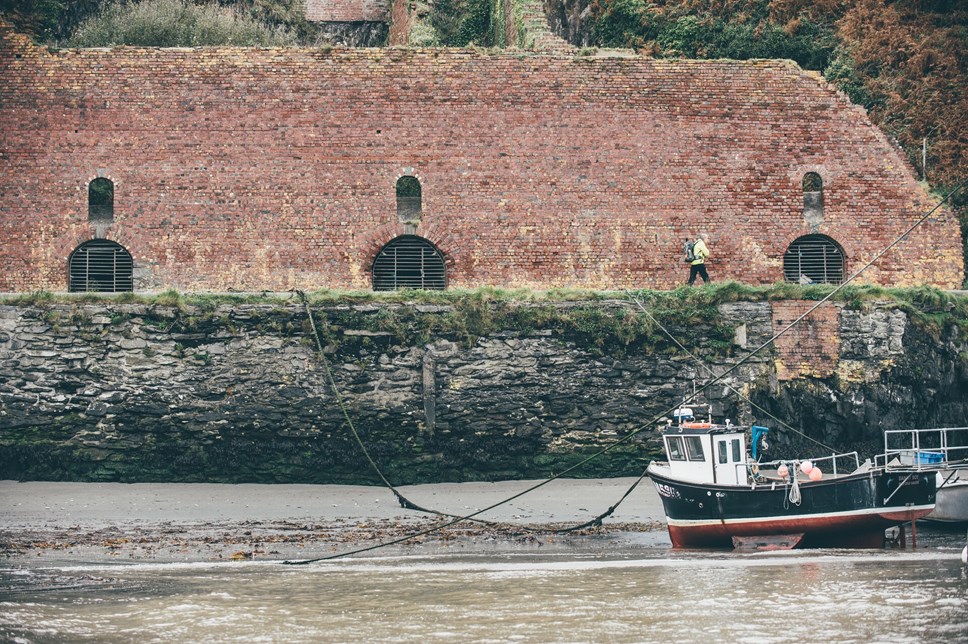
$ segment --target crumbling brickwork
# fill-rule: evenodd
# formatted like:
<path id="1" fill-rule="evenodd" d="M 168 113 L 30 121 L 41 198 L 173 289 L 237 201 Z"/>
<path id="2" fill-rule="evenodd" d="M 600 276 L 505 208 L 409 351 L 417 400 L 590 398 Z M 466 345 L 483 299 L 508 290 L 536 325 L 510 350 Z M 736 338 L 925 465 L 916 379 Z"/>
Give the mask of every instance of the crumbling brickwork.
<path id="1" fill-rule="evenodd" d="M 783 381 L 800 379 L 805 377 L 818 378 L 827 378 L 833 375 L 837 368 L 841 345 L 840 330 L 840 313 L 843 306 L 836 304 L 829 304 L 820 307 L 798 322 L 799 318 L 816 306 L 818 302 L 808 301 L 782 301 L 773 303 L 773 335 L 784 333 L 775 340 L 777 358 L 776 367 L 777 379 Z"/>
<path id="2" fill-rule="evenodd" d="M 321 22 L 368 22 L 385 21 L 389 20 L 390 0 L 306 0 L 305 16 L 307 20 Z"/>
<path id="3" fill-rule="evenodd" d="M 390 23 L 388 37 L 388 46 L 405 46 L 409 44 L 410 31 L 416 16 L 415 3 L 408 0 L 393 0 L 390 4 Z"/>
<path id="4" fill-rule="evenodd" d="M 794 240 L 816 231 L 841 245 L 850 272 L 895 239 L 934 204 L 900 154 L 862 111 L 818 77 L 784 61 L 683 61 L 465 50 L 241 49 L 237 48 L 72 50 L 48 51 L 1 26 L 0 45 L 0 291 L 65 290 L 71 250 L 100 233 L 88 222 L 88 183 L 99 176 L 114 182 L 114 222 L 100 234 L 123 245 L 134 258 L 136 289 L 255 290 L 370 288 L 370 268 L 379 249 L 406 230 L 396 213 L 395 182 L 405 174 L 419 179 L 423 212 L 414 232 L 436 245 L 446 259 L 448 286 L 666 288 L 684 282 L 683 239 L 704 230 L 709 236 L 711 277 L 761 284 L 783 280 L 783 254 Z M 940 210 L 863 276 L 867 282 L 958 287 L 963 275 L 958 225 L 950 213 Z M 820 223 L 805 221 L 802 179 L 810 171 L 823 178 L 823 217 Z"/>

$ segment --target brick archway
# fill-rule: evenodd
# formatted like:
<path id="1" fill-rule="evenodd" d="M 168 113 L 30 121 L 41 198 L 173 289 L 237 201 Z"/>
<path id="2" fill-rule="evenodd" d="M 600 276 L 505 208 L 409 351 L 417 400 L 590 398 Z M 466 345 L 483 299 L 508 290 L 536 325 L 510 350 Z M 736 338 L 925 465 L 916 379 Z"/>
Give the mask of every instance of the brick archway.
<path id="1" fill-rule="evenodd" d="M 133 258 L 126 248 L 115 242 L 104 239 L 95 239 L 83 243 L 72 252 L 68 259 L 68 291 L 73 292 L 133 292 Z"/>
<path id="2" fill-rule="evenodd" d="M 839 284 L 844 281 L 846 270 L 846 256 L 841 245 L 828 236 L 820 234 L 810 234 L 798 238 L 791 243 L 784 254 L 783 262 L 784 280 L 788 282 L 834 284 Z"/>
<path id="3" fill-rule="evenodd" d="M 443 253 L 431 242 L 417 235 L 405 234 L 393 239 L 380 249 L 373 262 L 371 270 L 373 291 L 397 290 L 407 288 L 433 290 L 444 290 L 446 286 L 446 265 Z"/>

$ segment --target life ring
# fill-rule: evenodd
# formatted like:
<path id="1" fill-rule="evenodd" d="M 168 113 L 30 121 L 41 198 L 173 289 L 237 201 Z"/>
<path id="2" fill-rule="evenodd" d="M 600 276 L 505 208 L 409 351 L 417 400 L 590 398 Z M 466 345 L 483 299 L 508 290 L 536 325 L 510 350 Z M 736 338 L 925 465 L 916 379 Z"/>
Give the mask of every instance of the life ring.
<path id="1" fill-rule="evenodd" d="M 682 428 L 699 429 L 712 428 L 712 423 L 706 422 L 688 422 L 682 424 Z"/>

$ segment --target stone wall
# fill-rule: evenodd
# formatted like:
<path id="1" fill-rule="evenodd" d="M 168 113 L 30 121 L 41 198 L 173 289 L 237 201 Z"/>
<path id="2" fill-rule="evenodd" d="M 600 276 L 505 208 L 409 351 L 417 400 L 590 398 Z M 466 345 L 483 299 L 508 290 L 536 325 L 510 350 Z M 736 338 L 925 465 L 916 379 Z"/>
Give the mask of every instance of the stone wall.
<path id="1" fill-rule="evenodd" d="M 324 362 L 317 352 L 305 310 L 294 299 L 260 304 L 169 305 L 120 302 L 0 305 L 0 478 L 145 481 L 377 482 L 346 419 L 393 483 L 542 477 L 561 472 L 592 453 L 641 429 L 635 436 L 570 475 L 591 476 L 639 475 L 658 450 L 657 433 L 647 422 L 676 404 L 706 373 L 663 335 L 628 301 L 498 305 L 492 321 L 471 331 L 467 321 L 488 313 L 479 307 L 338 302 L 312 306 L 326 353 Z M 791 345 L 759 355 L 707 393 L 717 417 L 769 425 L 775 456 L 800 445 L 817 448 L 758 410 L 763 408 L 805 435 L 843 450 L 877 448 L 882 429 L 968 424 L 968 348 L 953 328 L 926 332 L 893 305 L 832 310 L 838 348 L 832 373 L 779 380 L 777 366 L 814 341 L 815 333 L 794 331 Z M 772 336 L 776 313 L 790 303 L 747 302 L 721 305 L 703 313 L 656 313 L 664 326 L 718 374 Z M 331 373 L 345 406 L 345 416 L 328 382 Z M 753 408 L 726 385 L 755 402 Z"/>
<path id="2" fill-rule="evenodd" d="M 710 235 L 712 277 L 766 285 L 783 279 L 783 252 L 801 235 L 819 231 L 841 244 L 850 271 L 890 243 L 934 204 L 895 147 L 868 120 L 866 114 L 818 77 L 784 61 L 669 61 L 633 56 L 605 57 L 513 51 L 389 49 L 115 49 L 49 51 L 1 26 L 0 36 L 0 260 L 0 291 L 67 290 L 67 258 L 78 245 L 100 234 L 123 245 L 134 258 L 137 291 L 172 286 L 184 291 L 370 288 L 372 262 L 382 246 L 409 229 L 397 218 L 395 184 L 402 175 L 417 176 L 422 188 L 422 213 L 414 231 L 444 253 L 449 286 L 664 288 L 683 282 L 682 240 L 704 229 Z M 925 283 L 958 288 L 963 276 L 958 223 L 941 209 L 864 276 L 864 280 L 893 285 Z M 114 183 L 114 224 L 97 229 L 88 222 L 87 185 L 100 176 Z M 802 179 L 812 171 L 824 181 L 823 223 L 805 221 Z"/>

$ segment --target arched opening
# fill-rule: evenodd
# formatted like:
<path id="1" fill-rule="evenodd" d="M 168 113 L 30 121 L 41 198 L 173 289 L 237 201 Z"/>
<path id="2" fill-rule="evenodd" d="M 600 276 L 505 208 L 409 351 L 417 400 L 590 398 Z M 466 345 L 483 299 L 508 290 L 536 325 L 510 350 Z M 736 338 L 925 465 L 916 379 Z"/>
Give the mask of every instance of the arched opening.
<path id="1" fill-rule="evenodd" d="M 133 291 L 133 258 L 126 249 L 113 241 L 102 239 L 95 239 L 82 244 L 73 251 L 68 259 L 69 279 L 69 292 L 118 292 Z"/>
<path id="2" fill-rule="evenodd" d="M 419 180 L 413 176 L 403 176 L 398 179 L 396 186 L 396 191 L 397 213 L 399 221 L 403 223 L 415 221 L 419 221 L 422 214 L 422 192 Z"/>
<path id="3" fill-rule="evenodd" d="M 788 282 L 807 284 L 815 283 L 830 284 L 841 284 L 844 280 L 846 261 L 842 248 L 832 239 L 824 235 L 814 234 L 797 238 L 787 250 L 784 256 L 784 279 Z"/>
<path id="4" fill-rule="evenodd" d="M 821 177 L 818 173 L 810 172 L 804 175 L 802 183 L 804 218 L 809 223 L 819 225 L 823 220 L 823 210 L 824 206 L 823 193 L 823 182 Z"/>
<path id="5" fill-rule="evenodd" d="M 392 240 L 381 249 L 375 258 L 372 269 L 373 290 L 378 291 L 396 290 L 408 288 L 414 289 L 441 290 L 446 289 L 446 274 L 443 254 L 430 242 L 416 235 L 402 235 Z"/>
<path id="6" fill-rule="evenodd" d="M 96 223 L 112 223 L 114 216 L 114 186 L 113 182 L 105 178 L 96 178 L 89 183 L 88 192 L 89 222 Z"/>

